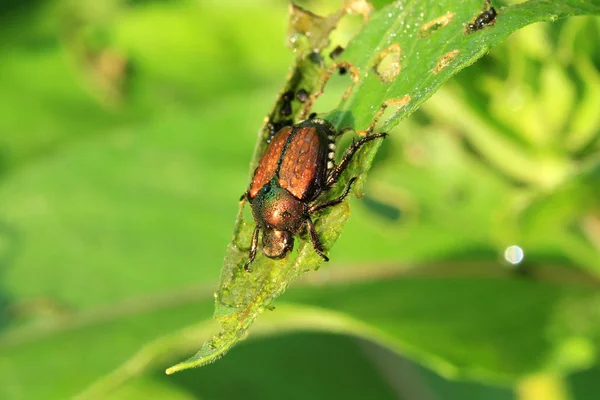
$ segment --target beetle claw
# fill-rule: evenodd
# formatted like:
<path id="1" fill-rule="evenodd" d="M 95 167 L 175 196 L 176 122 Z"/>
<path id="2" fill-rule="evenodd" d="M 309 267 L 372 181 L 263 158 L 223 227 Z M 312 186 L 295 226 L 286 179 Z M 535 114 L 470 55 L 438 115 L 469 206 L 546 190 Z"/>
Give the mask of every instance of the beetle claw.
<path id="1" fill-rule="evenodd" d="M 253 270 L 249 268 L 250 263 L 251 265 L 251 260 L 249 260 L 244 264 L 244 268 L 245 272 L 249 273 L 253 272 Z"/>

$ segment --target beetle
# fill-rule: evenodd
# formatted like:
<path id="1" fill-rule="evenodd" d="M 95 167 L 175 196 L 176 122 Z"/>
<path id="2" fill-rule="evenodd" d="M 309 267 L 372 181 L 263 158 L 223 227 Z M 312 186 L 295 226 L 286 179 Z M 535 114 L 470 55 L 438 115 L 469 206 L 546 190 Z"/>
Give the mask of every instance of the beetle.
<path id="1" fill-rule="evenodd" d="M 356 178 L 352 178 L 342 194 L 337 198 L 323 202 L 317 202 L 320 194 L 331 189 L 335 185 L 354 155 L 364 144 L 375 139 L 387 137 L 387 133 L 369 134 L 349 146 L 338 164 L 334 162 L 335 148 L 335 140 L 339 135 L 331 123 L 321 118 L 310 118 L 295 125 L 281 128 L 272 138 L 258 164 L 248 189 L 239 200 L 245 199 L 250 203 L 256 226 L 253 233 L 248 260 L 243 267 L 246 271 L 251 272 L 249 267 L 255 258 L 258 246 L 259 235 L 262 230 L 262 243 L 263 253 L 268 257 L 274 259 L 284 258 L 289 251 L 293 249 L 294 237 L 304 229 L 308 231 L 314 249 L 325 261 L 329 261 L 314 226 L 311 215 L 320 210 L 340 204 L 348 194 Z"/>
<path id="2" fill-rule="evenodd" d="M 496 21 L 497 12 L 494 7 L 490 7 L 490 8 L 482 12 L 473 22 L 468 24 L 468 32 L 474 32 L 480 30 L 488 26 L 493 25 Z"/>

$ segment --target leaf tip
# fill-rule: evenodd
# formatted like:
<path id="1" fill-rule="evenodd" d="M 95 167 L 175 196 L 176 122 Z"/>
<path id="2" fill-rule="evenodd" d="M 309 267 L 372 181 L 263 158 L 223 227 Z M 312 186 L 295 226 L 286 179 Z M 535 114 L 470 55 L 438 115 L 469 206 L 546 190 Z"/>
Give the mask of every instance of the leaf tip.
<path id="1" fill-rule="evenodd" d="M 182 370 L 181 364 L 177 364 L 175 365 L 170 367 L 165 370 L 165 374 L 168 375 L 173 375 L 173 374 Z"/>

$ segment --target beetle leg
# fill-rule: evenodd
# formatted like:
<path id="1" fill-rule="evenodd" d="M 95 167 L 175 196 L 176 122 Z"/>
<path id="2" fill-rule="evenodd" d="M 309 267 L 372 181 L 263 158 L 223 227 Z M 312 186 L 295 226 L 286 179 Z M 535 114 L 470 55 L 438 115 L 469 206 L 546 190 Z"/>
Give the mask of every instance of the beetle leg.
<path id="1" fill-rule="evenodd" d="M 248 261 L 244 264 L 244 270 L 247 272 L 252 272 L 252 271 L 249 267 L 252 262 L 254 261 L 256 255 L 257 245 L 258 247 L 259 232 L 260 230 L 258 226 L 254 229 L 250 250 L 249 253 L 249 257 Z"/>
<path id="2" fill-rule="evenodd" d="M 311 214 L 322 209 L 330 207 L 341 203 L 344 199 L 349 193 L 352 185 L 357 178 L 353 177 L 354 178 L 351 178 L 345 190 L 342 194 L 342 195 L 335 199 L 316 205 L 313 206 L 308 209 L 308 213 Z"/>
<path id="3" fill-rule="evenodd" d="M 306 221 L 311 240 L 312 243 L 315 250 L 325 261 L 329 261 L 329 258 L 324 254 L 324 250 L 317 233 L 314 225 L 310 217 L 307 217 Z"/>
<path id="4" fill-rule="evenodd" d="M 249 190 L 248 190 L 242 194 L 239 200 L 240 202 L 246 200 L 246 201 L 250 201 L 249 196 Z"/>
<path id="5" fill-rule="evenodd" d="M 354 155 L 363 145 L 372 140 L 379 138 L 383 138 L 387 136 L 387 133 L 378 133 L 361 138 L 359 141 L 355 142 L 347 149 L 342 158 L 340 162 L 333 170 L 330 174 L 327 180 L 326 186 L 329 187 L 337 182 L 337 181 L 348 165 Z"/>

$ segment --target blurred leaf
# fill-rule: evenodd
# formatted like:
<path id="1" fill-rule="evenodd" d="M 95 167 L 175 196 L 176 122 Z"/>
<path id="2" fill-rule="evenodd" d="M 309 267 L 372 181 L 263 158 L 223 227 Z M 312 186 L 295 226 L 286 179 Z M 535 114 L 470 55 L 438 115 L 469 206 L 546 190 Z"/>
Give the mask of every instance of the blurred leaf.
<path id="1" fill-rule="evenodd" d="M 262 103 L 272 98 L 268 92 L 225 99 L 198 115 L 176 114 L 156 122 L 123 128 L 73 145 L 16 171 L 0 182 L 0 226 L 14 233 L 10 248 L 11 256 L 2 270 L 2 282 L 10 291 L 9 295 L 15 303 L 40 297 L 50 298 L 71 308 L 81 309 L 146 293 L 169 290 L 196 282 L 214 280 L 223 257 L 222 248 L 231 236 L 229 222 L 234 214 L 239 191 L 246 185 L 245 169 L 253 139 L 246 128 L 260 123 Z"/>
<path id="2" fill-rule="evenodd" d="M 598 18 L 588 17 L 577 17 L 564 22 L 531 25 L 519 31 L 509 43 L 496 47 L 485 60 L 458 75 L 455 83 L 444 87 L 424 105 L 423 110 L 436 121 L 454 127 L 465 139 L 467 145 L 487 164 L 496 171 L 542 195 L 577 177 L 581 162 L 588 162 L 598 150 L 597 118 L 596 107 L 598 87 L 597 68 L 593 61 L 597 50 L 584 45 L 589 38 L 598 35 L 593 23 Z"/>
<path id="3" fill-rule="evenodd" d="M 285 6 L 263 4 L 259 7 L 255 4 L 244 2 L 226 3 L 210 1 L 200 3 L 184 1 L 180 2 L 151 2 L 142 6 L 127 8 L 103 27 L 110 39 L 111 46 L 126 53 L 138 67 L 138 85 L 144 88 L 143 96 L 150 96 L 157 101 L 166 100 L 187 107 L 195 102 L 211 101 L 216 96 L 229 95 L 264 85 L 283 78 L 292 56 L 285 47 L 285 20 L 281 18 Z"/>
<path id="4" fill-rule="evenodd" d="M 278 304 L 274 312 L 267 312 L 252 331 L 252 338 L 303 331 L 336 333 L 360 337 L 417 360 L 447 377 L 465 377 L 510 382 L 537 371 L 564 372 L 587 365 L 595 355 L 600 338 L 600 319 L 596 315 L 598 282 L 585 283 L 585 276 L 571 276 L 563 270 L 564 276 L 550 268 L 541 269 L 530 278 L 519 278 L 493 265 L 478 263 L 465 267 L 461 269 L 442 265 L 423 268 L 413 274 L 370 266 L 343 272 L 315 281 L 316 288 L 307 287 L 291 290 L 286 297 L 298 305 Z M 122 384 L 150 369 L 154 369 L 192 348 L 209 334 L 211 325 L 204 323 L 162 338 L 148 345 L 119 368 L 95 384 L 86 394 L 85 398 L 102 398 Z M 584 353 L 563 352 L 577 344 Z M 582 327 L 580 318 L 585 315 L 586 326 Z"/>
<path id="5" fill-rule="evenodd" d="M 7 31 L 0 42 L 0 103 L 0 173 L 34 158 L 56 151 L 67 143 L 103 133 L 125 125 L 149 124 L 171 114 L 209 106 L 215 101 L 259 88 L 269 87 L 284 77 L 291 57 L 285 46 L 285 20 L 280 17 L 285 5 L 264 4 L 260 8 L 240 1 L 235 5 L 219 2 L 145 2 L 134 6 L 122 1 L 101 2 L 49 1 L 47 5 L 27 14 L 25 8 L 13 16 L 16 34 Z M 121 102 L 103 98 L 116 89 L 111 84 L 123 91 Z M 119 84 L 111 83 L 111 78 L 124 80 Z M 273 97 L 266 97 L 263 101 L 269 105 Z M 10 23 L 1 27 L 9 29 Z M 264 113 L 264 108 L 255 115 Z"/>
<path id="6" fill-rule="evenodd" d="M 483 165 L 463 148 L 460 138 L 448 129 L 436 126 L 423 127 L 410 119 L 401 123 L 398 129 L 381 148 L 389 154 L 384 162 L 379 162 L 371 173 L 365 200 L 355 201 L 353 211 L 354 216 L 345 228 L 344 234 L 332 252 L 332 259 L 347 263 L 400 260 L 418 263 L 434 260 L 497 260 L 506 247 L 515 240 L 515 219 L 511 213 L 516 190 Z M 391 219 L 377 208 L 384 206 L 399 213 L 397 218 Z"/>
<path id="7" fill-rule="evenodd" d="M 515 390 L 518 394 L 518 398 L 523 400 L 532 399 L 559 400 L 570 400 L 571 398 L 568 393 L 568 389 L 563 379 L 555 374 L 547 373 L 549 374 L 538 374 L 527 377 L 520 382 L 518 384 Z"/>
<path id="8" fill-rule="evenodd" d="M 0 338 L 0 371 L 3 377 L 0 387 L 0 399 L 64 399 L 71 398 L 101 376 L 110 372 L 138 349 L 141 344 L 179 329 L 191 320 L 210 315 L 212 304 L 210 290 L 199 288 L 180 290 L 167 296 L 145 297 L 85 312 L 81 312 L 53 323 L 47 323 L 32 329 L 5 331 Z"/>
<path id="9" fill-rule="evenodd" d="M 598 143 L 600 135 L 597 131 L 597 128 L 600 124 L 600 114 L 594 111 L 600 108 L 600 73 L 591 64 L 589 60 L 582 57 L 576 63 L 577 71 L 584 83 L 585 91 L 579 108 L 575 110 L 572 123 L 572 131 L 567 139 L 567 146 L 573 150 L 579 150 L 593 144 L 594 140 Z M 596 144 L 597 149 L 599 144 Z"/>
<path id="10" fill-rule="evenodd" d="M 350 95 L 325 118 L 334 122 L 338 128 L 349 126 L 357 130 L 366 129 L 384 104 L 399 109 L 382 125 L 382 129 L 391 128 L 400 118 L 408 115 L 455 73 L 474 62 L 488 51 L 490 47 L 504 39 L 515 30 L 534 22 L 587 13 L 600 13 L 600 7 L 584 2 L 562 2 L 532 1 L 500 9 L 497 23 L 491 27 L 468 34 L 463 26 L 478 16 L 482 10 L 480 1 L 457 2 L 448 1 L 432 4 L 417 2 L 409 5 L 399 2 L 373 13 L 368 23 L 349 45 L 342 58 L 354 81 Z M 169 369 L 168 373 L 209 363 L 220 357 L 238 341 L 244 337 L 248 328 L 263 310 L 286 289 L 291 282 L 308 270 L 317 268 L 322 261 L 312 248 L 310 241 L 303 241 L 297 245 L 298 253 L 295 259 L 277 261 L 269 260 L 259 254 L 253 265 L 254 272 L 249 275 L 241 269 L 246 259 L 253 225 L 244 221 L 242 206 L 238 215 L 234 238 L 228 250 L 221 276 L 221 285 L 216 298 L 215 317 L 221 325 L 221 331 L 191 358 Z M 285 90 L 303 88 L 313 94 L 307 107 L 314 101 L 319 89 L 319 82 L 326 83 L 327 72 L 310 61 L 311 57 L 297 50 L 299 55 L 297 66 Z M 347 206 L 339 206 L 317 220 L 316 225 L 326 248 L 330 248 L 339 235 L 348 217 Z M 323 200 L 334 198 L 347 183 L 350 177 L 359 175 L 369 169 L 378 145 L 367 146 L 370 151 L 355 157 L 335 190 L 329 191 Z M 329 23 L 343 14 L 335 14 L 324 19 L 315 18 L 309 49 L 322 49 L 329 44 L 320 36 L 328 34 Z M 251 172 L 266 144 L 261 140 L 268 134 L 266 127 L 260 135 Z M 384 66 L 378 65 L 390 55 L 397 58 Z M 305 111 L 294 110 L 300 119 L 307 116 Z M 270 115 L 272 124 L 279 103 Z"/>
<path id="11" fill-rule="evenodd" d="M 596 365 L 594 368 L 575 374 L 568 378 L 573 396 L 574 399 L 579 400 L 594 400 L 600 388 L 600 381 L 597 379 L 600 375 L 600 365 Z"/>
<path id="12" fill-rule="evenodd" d="M 165 381 L 184 389 L 197 398 L 218 399 L 244 398 L 249 399 L 280 399 L 283 395 L 290 399 L 328 399 L 340 397 L 347 399 L 363 399 L 367 398 L 390 399 L 398 398 L 376 368 L 372 365 L 353 339 L 349 337 L 325 334 L 305 333 L 297 333 L 289 335 L 270 337 L 266 340 L 254 340 L 239 348 L 237 353 L 223 362 L 205 369 L 199 375 L 196 371 L 165 378 L 164 373 L 153 368 L 145 372 L 144 376 L 152 375 L 157 381 Z M 106 398 L 102 395 L 95 398 Z M 318 359 L 319 364 L 313 363 Z"/>
<path id="13" fill-rule="evenodd" d="M 429 260 L 495 260 L 502 257 L 505 248 L 516 243 L 523 247 L 527 259 L 533 262 L 551 262 L 568 263 L 572 268 L 585 270 L 596 276 L 600 276 L 600 258 L 593 231 L 587 236 L 582 232 L 585 219 L 599 213 L 598 173 L 597 163 L 582 165 L 570 179 L 552 191 L 540 192 L 515 185 L 494 170 L 482 159 L 464 147 L 461 137 L 453 134 L 451 129 L 436 126 L 420 127 L 414 122 L 406 121 L 401 124 L 402 135 L 395 135 L 386 143 L 393 147 L 389 151 L 398 156 L 378 165 L 372 173 L 366 201 L 356 201 L 355 216 L 346 227 L 343 237 L 332 253 L 332 259 L 344 262 L 366 262 L 374 260 L 410 260 L 417 263 Z M 375 201 L 393 209 L 401 216 L 396 220 L 390 220 L 371 205 Z"/>
<path id="14" fill-rule="evenodd" d="M 486 383 L 461 380 L 448 380 L 419 365 L 405 358 L 399 357 L 387 349 L 378 346 L 370 342 L 361 341 L 362 347 L 373 363 L 380 369 L 383 376 L 387 377 L 391 384 L 401 396 L 404 399 L 437 400 L 437 399 L 450 400 L 514 400 L 516 396 L 508 386 L 497 386 Z"/>
<path id="15" fill-rule="evenodd" d="M 185 388 L 179 388 L 171 382 L 160 381 L 149 379 L 141 379 L 130 383 L 117 392 L 105 397 L 106 400 L 120 400 L 143 399 L 147 399 L 154 398 L 164 400 L 201 400 L 204 398 L 197 395 L 189 393 Z"/>
<path id="16" fill-rule="evenodd" d="M 588 270 L 600 276 L 600 249 L 590 240 L 583 239 L 582 224 L 586 216 L 593 215 L 600 213 L 600 187 L 597 183 L 600 179 L 600 160 L 588 165 L 582 165 L 578 172 L 571 175 L 571 179 L 560 186 L 550 193 L 537 196 L 523 209 L 520 218 L 520 224 L 522 237 L 521 241 L 524 245 L 536 248 L 555 249 L 569 256 L 579 266 Z M 536 234 L 539 232 L 545 232 L 545 234 Z"/>

